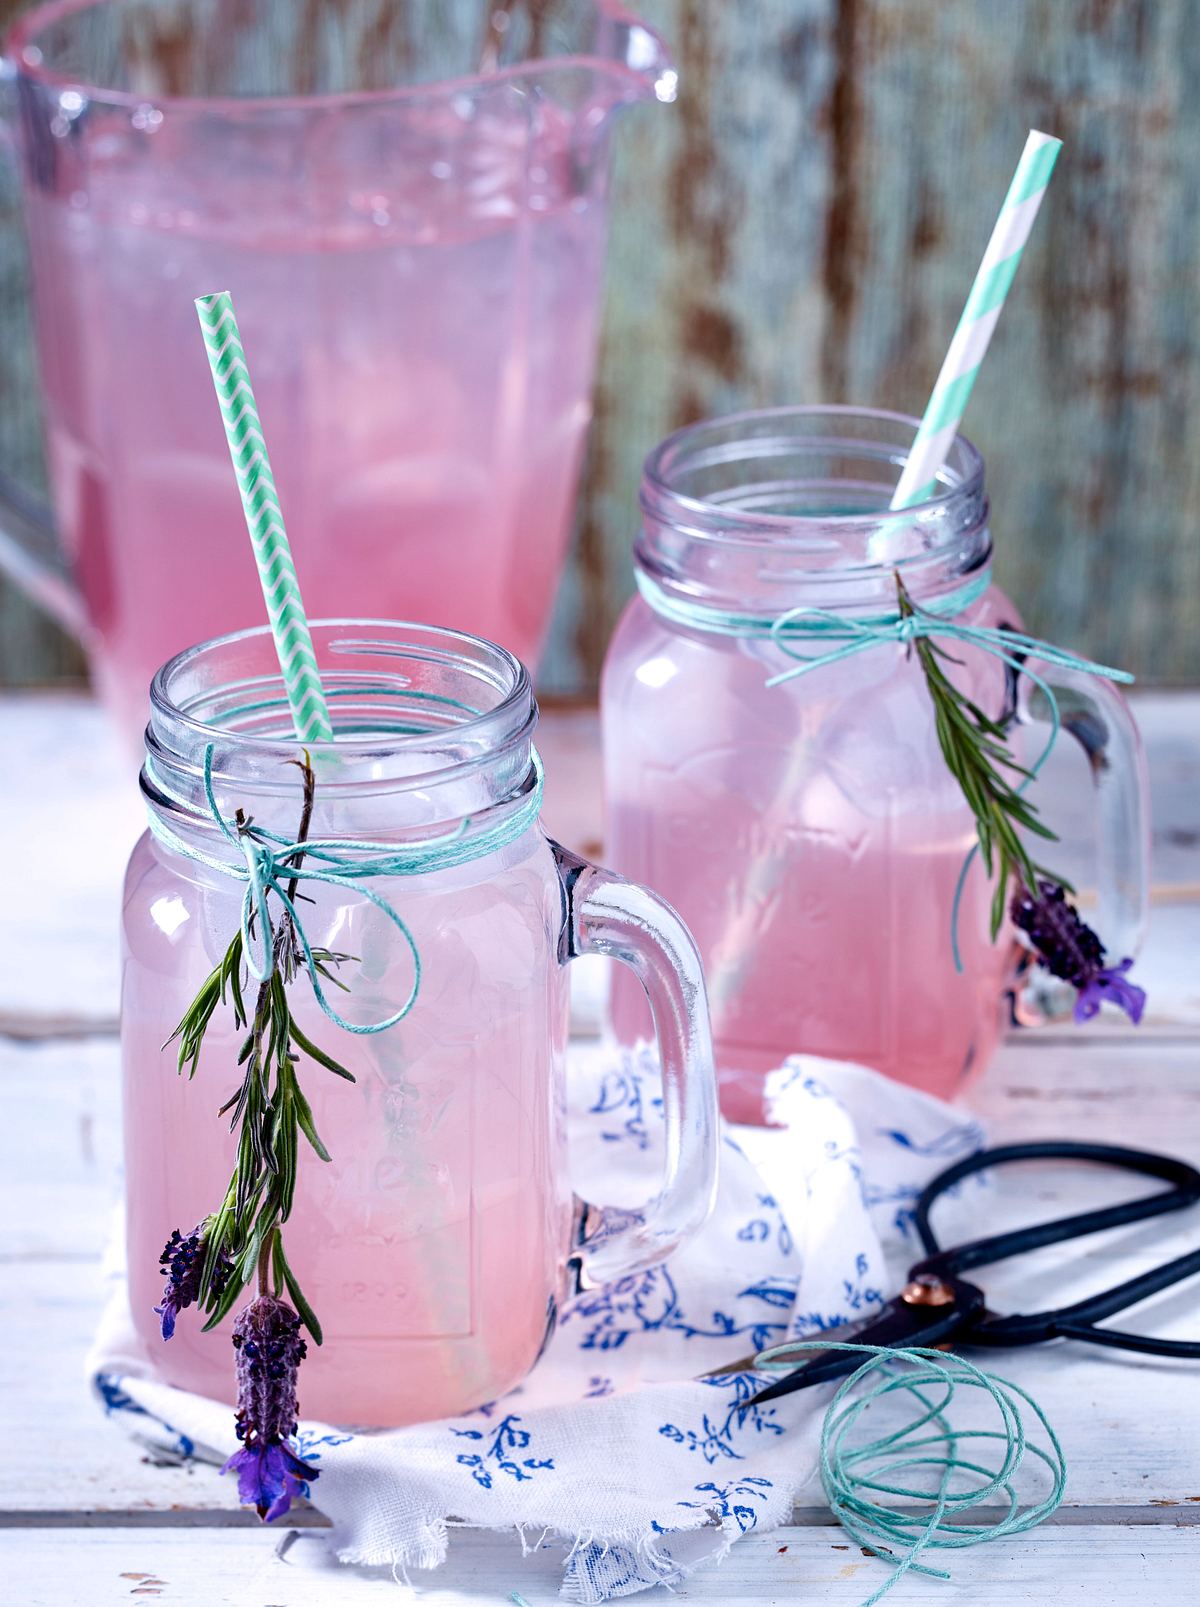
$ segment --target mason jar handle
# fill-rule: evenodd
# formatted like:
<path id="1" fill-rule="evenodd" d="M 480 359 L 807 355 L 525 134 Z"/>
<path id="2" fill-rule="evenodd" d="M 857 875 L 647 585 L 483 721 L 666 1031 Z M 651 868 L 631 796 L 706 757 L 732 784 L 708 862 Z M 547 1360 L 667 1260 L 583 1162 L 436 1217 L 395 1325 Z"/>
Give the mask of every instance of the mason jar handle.
<path id="1" fill-rule="evenodd" d="M 558 960 L 564 964 L 581 955 L 601 955 L 629 966 L 643 986 L 652 1012 L 662 1071 L 665 1150 L 663 1184 L 656 1198 L 643 1208 L 631 1210 L 578 1202 L 572 1258 L 580 1289 L 608 1283 L 661 1262 L 703 1225 L 713 1206 L 717 1177 L 718 1114 L 712 1040 L 700 957 L 690 932 L 671 907 L 648 891 L 551 843 L 565 899 Z"/>
<path id="2" fill-rule="evenodd" d="M 1144 937 L 1149 911 L 1150 885 L 1150 814 L 1148 774 L 1141 737 L 1124 696 L 1109 680 L 1081 671 L 1038 663 L 1038 673 L 1057 701 L 1062 731 L 1069 733 L 1085 751 L 1092 780 L 1096 812 L 1098 910 L 1094 924 L 1111 964 L 1136 957 Z M 1071 988 L 1040 985 L 1023 996 L 1024 1003 L 1033 1007 L 1034 1021 L 1055 1019 L 1068 1013 L 1075 998 Z M 1026 695 L 1018 701 L 1018 717 L 1025 723 L 1050 724 L 1051 712 L 1043 693 L 1026 677 L 1021 678 Z"/>

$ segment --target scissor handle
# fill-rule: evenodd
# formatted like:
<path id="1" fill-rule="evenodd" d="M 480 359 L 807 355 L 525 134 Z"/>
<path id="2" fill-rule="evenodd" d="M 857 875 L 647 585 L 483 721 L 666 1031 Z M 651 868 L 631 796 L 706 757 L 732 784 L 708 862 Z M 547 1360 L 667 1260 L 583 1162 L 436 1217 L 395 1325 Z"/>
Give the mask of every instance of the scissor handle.
<path id="1" fill-rule="evenodd" d="M 1067 1141 L 1043 1141 L 995 1147 L 979 1151 L 945 1170 L 924 1189 L 918 1199 L 914 1211 L 915 1227 L 928 1258 L 912 1269 L 913 1275 L 949 1276 L 1056 1243 L 1137 1222 L 1200 1203 L 1200 1171 L 1185 1162 L 1159 1154 L 1113 1145 Z M 938 1199 L 964 1178 L 999 1165 L 1032 1160 L 1082 1160 L 1162 1180 L 1172 1186 L 1148 1196 L 975 1240 L 942 1251 L 929 1223 L 929 1213 Z"/>
<path id="2" fill-rule="evenodd" d="M 1057 1337 L 1071 1338 L 1114 1348 L 1181 1358 L 1200 1358 L 1200 1341 L 1168 1339 L 1096 1327 L 1102 1320 L 1186 1279 L 1200 1274 L 1200 1250 L 1194 1250 L 1134 1277 L 1117 1286 L 1068 1306 L 1040 1313 L 984 1316 L 971 1328 L 970 1343 L 1006 1347 L 1019 1346 Z"/>

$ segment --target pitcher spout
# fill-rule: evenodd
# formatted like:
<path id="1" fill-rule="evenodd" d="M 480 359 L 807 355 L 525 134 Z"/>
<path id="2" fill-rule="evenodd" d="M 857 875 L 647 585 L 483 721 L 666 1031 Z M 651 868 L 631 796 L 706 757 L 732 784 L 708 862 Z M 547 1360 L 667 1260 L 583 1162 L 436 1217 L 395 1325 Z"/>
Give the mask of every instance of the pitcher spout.
<path id="1" fill-rule="evenodd" d="M 598 55 L 611 64 L 623 79 L 631 78 L 642 87 L 638 98 L 653 99 L 663 103 L 673 103 L 677 97 L 678 75 L 669 51 L 661 36 L 621 7 L 601 4 L 598 8 L 597 33 Z"/>
<path id="2" fill-rule="evenodd" d="M 678 77 L 670 52 L 660 35 L 615 0 L 580 0 L 564 6 L 540 0 L 499 0 L 489 9 L 480 61 L 481 74 L 506 73 L 533 77 L 543 83 L 565 75 L 590 77 L 593 100 L 607 101 L 610 107 L 648 99 L 670 104 L 677 96 Z"/>

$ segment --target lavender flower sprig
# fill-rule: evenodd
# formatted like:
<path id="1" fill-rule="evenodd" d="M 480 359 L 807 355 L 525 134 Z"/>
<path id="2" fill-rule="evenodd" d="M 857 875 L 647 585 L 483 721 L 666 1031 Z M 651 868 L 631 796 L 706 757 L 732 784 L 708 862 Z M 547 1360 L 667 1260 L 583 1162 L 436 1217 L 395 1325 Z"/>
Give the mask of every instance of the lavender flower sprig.
<path id="1" fill-rule="evenodd" d="M 223 1203 L 208 1220 L 199 1272 L 189 1284 L 190 1299 L 206 1313 L 205 1332 L 218 1324 L 257 1275 L 260 1294 L 274 1284 L 277 1294 L 285 1288 L 315 1343 L 321 1344 L 321 1328 L 286 1257 L 281 1230 L 291 1214 L 295 1194 L 300 1134 L 324 1163 L 331 1159 L 318 1133 L 297 1073 L 301 1055 L 350 1082 L 354 1075 L 309 1040 L 292 1016 L 287 991 L 303 964 L 303 956 L 290 914 L 285 910 L 267 936 L 273 960 L 271 975 L 259 985 L 252 1012 L 248 1010 L 243 990 L 243 938 L 238 930 L 220 963 L 206 979 L 169 1042 L 178 1041 L 177 1069 L 194 1078 L 207 1029 L 219 1008 L 229 1005 L 236 1026 L 246 1034 L 236 1062 L 242 1068 L 240 1084 L 217 1114 L 231 1113 L 230 1127 L 238 1136 L 236 1161 Z M 307 840 L 315 798 L 315 777 L 307 754 L 295 762 L 303 775 L 303 801 L 296 843 Z M 349 956 L 318 948 L 313 950 L 313 961 L 323 978 L 345 987 L 333 973 Z M 247 830 L 252 823 L 239 811 L 236 817 L 239 830 Z M 299 870 L 303 851 L 295 855 L 289 869 Z M 288 897 L 294 903 L 297 882 L 289 882 Z"/>
<path id="2" fill-rule="evenodd" d="M 220 963 L 206 979 L 168 1043 L 178 1041 L 177 1070 L 194 1078 L 207 1031 L 218 1009 L 227 1006 L 244 1038 L 237 1060 L 241 1082 L 217 1114 L 231 1114 L 231 1130 L 238 1134 L 235 1166 L 221 1207 L 187 1236 L 175 1229 L 160 1260 L 168 1282 L 158 1308 L 164 1340 L 172 1337 L 179 1312 L 194 1304 L 207 1314 L 206 1332 L 229 1313 L 244 1288 L 256 1280 L 258 1296 L 239 1313 L 233 1331 L 239 1390 L 237 1433 L 243 1444 L 225 1466 L 238 1472 L 240 1498 L 268 1521 L 287 1511 L 293 1497 L 318 1476 L 288 1444 L 297 1427 L 296 1377 L 307 1348 L 300 1326 L 320 1345 L 321 1327 L 286 1257 L 282 1233 L 294 1204 L 300 1134 L 323 1162 L 330 1160 L 297 1077 L 301 1056 L 353 1083 L 353 1074 L 309 1040 L 292 1016 L 287 992 L 306 960 L 288 907 L 263 935 L 273 960 L 269 976 L 259 986 L 251 1013 L 244 997 L 242 932 L 236 932 Z M 296 844 L 307 842 L 315 798 L 315 775 L 307 753 L 295 762 L 303 774 L 303 802 Z M 350 956 L 314 947 L 311 962 L 324 979 L 345 988 L 334 972 Z M 298 846 L 288 862 L 290 872 L 300 871 L 305 851 Z M 252 822 L 238 810 L 237 830 L 248 831 Z M 287 887 L 288 905 L 297 899 L 295 874 Z"/>
<path id="3" fill-rule="evenodd" d="M 270 1521 L 288 1511 L 292 1498 L 318 1477 L 318 1470 L 301 1460 L 289 1443 L 298 1426 L 297 1373 L 308 1347 L 300 1334 L 301 1319 L 284 1301 L 262 1294 L 240 1312 L 233 1329 L 233 1344 L 237 1353 L 238 1400 L 237 1435 L 242 1444 L 221 1470 L 238 1472 L 239 1497 L 243 1504 L 254 1505 L 263 1521 Z"/>
<path id="4" fill-rule="evenodd" d="M 160 1257 L 160 1267 L 167 1277 L 161 1304 L 153 1309 L 160 1318 L 163 1340 L 173 1338 L 178 1313 L 195 1303 L 199 1297 L 209 1223 L 198 1224 L 186 1237 L 178 1228 L 173 1230 Z M 232 1271 L 232 1263 L 227 1250 L 221 1249 L 218 1253 L 210 1281 L 213 1292 L 219 1298 Z"/>
<path id="5" fill-rule="evenodd" d="M 1055 976 L 1071 984 L 1078 991 L 1073 1016 L 1078 1024 L 1095 1017 L 1105 1000 L 1122 1008 L 1135 1025 L 1140 1022 L 1146 1001 L 1145 991 L 1125 978 L 1133 962 L 1128 957 L 1115 966 L 1105 966 L 1106 950 L 1096 933 L 1085 923 L 1060 886 L 1043 878 L 1036 894 L 1023 887 L 1012 898 L 1011 913 L 1015 926 L 1025 932 L 1041 964 Z"/>
<path id="6" fill-rule="evenodd" d="M 1127 958 L 1114 967 L 1104 966 L 1105 950 L 1099 938 L 1080 918 L 1065 896 L 1071 887 L 1032 859 L 1020 833 L 1025 831 L 1047 840 L 1058 840 L 1020 790 L 1034 776 L 1014 759 L 1006 744 L 1006 724 L 993 719 L 949 680 L 940 661 L 957 662 L 926 636 L 917 636 L 913 644 L 930 694 L 941 752 L 973 815 L 981 857 L 989 877 L 995 877 L 991 909 L 991 936 L 996 939 L 1008 908 L 1015 924 L 1026 933 L 1040 962 L 1054 975 L 1076 987 L 1075 1021 L 1091 1020 L 1106 999 L 1124 1009 L 1135 1024 L 1140 1021 L 1145 1002 L 1145 991 L 1124 979 L 1133 962 Z M 898 574 L 896 580 L 901 618 L 913 618 L 917 609 Z"/>

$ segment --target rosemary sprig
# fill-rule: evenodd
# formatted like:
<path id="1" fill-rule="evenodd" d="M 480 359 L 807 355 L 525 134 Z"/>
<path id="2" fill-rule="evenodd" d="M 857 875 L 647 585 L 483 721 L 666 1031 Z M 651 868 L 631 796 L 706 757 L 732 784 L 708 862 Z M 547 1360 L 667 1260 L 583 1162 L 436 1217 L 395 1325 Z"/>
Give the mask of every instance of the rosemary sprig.
<path id="1" fill-rule="evenodd" d="M 1058 838 L 1040 819 L 1035 806 L 1020 793 L 1020 783 L 1033 779 L 1031 773 L 1014 759 L 1007 745 L 1005 725 L 991 718 L 949 679 L 941 664 L 960 662 L 926 636 L 917 636 L 913 644 L 932 700 L 940 750 L 973 815 L 981 856 L 989 878 L 995 878 L 991 910 L 991 934 L 994 941 L 1003 923 L 1013 876 L 1027 889 L 1037 890 L 1040 877 L 1048 877 L 1058 885 L 1068 885 L 1032 858 L 1020 834 L 1022 830 L 1049 841 Z M 898 573 L 896 579 L 901 619 L 914 617 L 918 610 Z"/>
<path id="2" fill-rule="evenodd" d="M 208 1315 L 205 1332 L 218 1325 L 250 1282 L 257 1279 L 258 1293 L 281 1296 L 285 1288 L 315 1343 L 321 1344 L 321 1328 L 285 1255 L 282 1231 L 294 1204 L 300 1135 L 323 1163 L 331 1160 L 298 1077 L 302 1057 L 353 1083 L 354 1074 L 309 1039 L 292 1017 L 287 990 L 303 966 L 304 957 L 290 913 L 285 909 L 265 936 L 273 961 L 271 975 L 259 987 L 249 1010 L 242 981 L 245 964 L 241 931 L 234 936 L 219 964 L 204 981 L 168 1043 L 178 1042 L 177 1070 L 194 1078 L 207 1031 L 219 1007 L 231 1009 L 236 1029 L 246 1033 L 237 1058 L 242 1080 L 218 1112 L 230 1116 L 230 1129 L 237 1134 L 237 1158 L 222 1205 L 207 1221 L 197 1302 Z M 307 753 L 295 762 L 303 775 L 303 802 L 296 843 L 307 841 L 315 797 L 315 776 Z M 313 963 L 323 977 L 345 988 L 334 972 L 351 956 L 322 948 L 312 949 Z M 249 832 L 253 821 L 239 811 L 235 818 L 239 833 Z M 287 866 L 297 873 L 305 856 L 299 848 Z M 288 885 L 288 900 L 297 898 L 298 879 L 294 875 Z"/>

